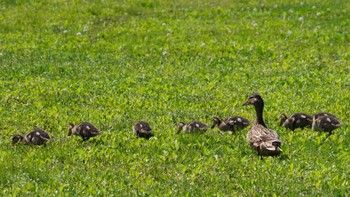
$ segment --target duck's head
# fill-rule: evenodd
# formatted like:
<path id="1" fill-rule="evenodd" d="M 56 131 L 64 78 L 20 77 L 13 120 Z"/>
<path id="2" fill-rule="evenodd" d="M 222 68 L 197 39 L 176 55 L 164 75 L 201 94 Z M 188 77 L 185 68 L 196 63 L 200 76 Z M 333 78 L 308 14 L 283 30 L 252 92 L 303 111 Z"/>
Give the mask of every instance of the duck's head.
<path id="1" fill-rule="evenodd" d="M 255 105 L 253 106 L 263 105 L 263 101 L 262 97 L 259 94 L 255 93 L 257 94 L 252 94 L 248 99 L 247 101 L 243 103 L 243 106 L 248 105 Z"/>
<path id="2" fill-rule="evenodd" d="M 12 144 L 13 146 L 18 144 L 19 143 L 24 140 L 24 137 L 22 135 L 16 134 L 12 137 Z"/>
<path id="3" fill-rule="evenodd" d="M 220 118 L 216 117 L 215 116 L 212 120 L 212 124 L 211 129 L 212 129 L 216 126 L 214 125 L 219 125 L 221 122 Z"/>
<path id="4" fill-rule="evenodd" d="M 68 130 L 68 136 L 71 136 L 73 132 L 74 131 L 72 131 L 75 125 L 73 123 L 69 123 Z"/>
<path id="5" fill-rule="evenodd" d="M 181 132 L 186 125 L 184 122 L 179 122 L 178 125 L 178 130 L 177 134 Z"/>
<path id="6" fill-rule="evenodd" d="M 280 117 L 279 127 L 280 125 L 281 127 L 286 120 L 287 120 L 287 116 L 285 114 L 281 114 Z"/>

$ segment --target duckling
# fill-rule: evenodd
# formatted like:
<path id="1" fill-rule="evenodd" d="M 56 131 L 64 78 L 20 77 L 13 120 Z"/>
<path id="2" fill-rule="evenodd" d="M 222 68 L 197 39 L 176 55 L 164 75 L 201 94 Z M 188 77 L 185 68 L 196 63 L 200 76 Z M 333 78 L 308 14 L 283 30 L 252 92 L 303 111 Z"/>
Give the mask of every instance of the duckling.
<path id="1" fill-rule="evenodd" d="M 235 131 L 241 130 L 248 126 L 250 124 L 249 120 L 246 119 L 240 116 L 232 116 L 222 121 L 220 118 L 216 117 L 215 116 L 212 120 L 213 125 L 212 123 L 211 129 L 212 129 L 217 125 L 220 130 L 223 131 L 230 131 L 234 133 L 235 133 Z"/>
<path id="2" fill-rule="evenodd" d="M 261 156 L 276 156 L 282 153 L 281 145 L 282 143 L 278 136 L 276 132 L 270 129 L 268 129 L 263 119 L 263 114 L 264 102 L 262 98 L 259 94 L 252 94 L 248 99 L 242 106 L 249 105 L 254 105 L 256 113 L 256 120 L 253 124 L 251 129 L 247 134 L 247 140 L 250 146 L 253 150 L 257 152 L 261 159 L 264 158 Z"/>
<path id="3" fill-rule="evenodd" d="M 340 127 L 341 125 L 341 124 L 337 118 L 333 116 L 329 116 L 329 115 L 327 116 L 313 116 L 312 129 L 312 130 L 317 131 L 319 131 L 328 132 L 330 136 L 331 135 L 333 130 L 334 130 Z"/>
<path id="4" fill-rule="evenodd" d="M 21 142 L 25 142 L 26 144 L 33 145 L 40 145 L 44 144 L 51 139 L 48 133 L 43 130 L 39 129 L 34 129 L 24 136 L 17 134 L 14 135 L 12 139 L 12 145 L 16 145 Z"/>
<path id="5" fill-rule="evenodd" d="M 147 122 L 141 121 L 139 121 L 135 123 L 132 128 L 133 128 L 133 132 L 135 133 L 136 138 L 143 138 L 148 139 L 152 137 L 153 136 L 154 136 L 152 132 L 152 128 L 151 128 L 149 123 Z"/>
<path id="6" fill-rule="evenodd" d="M 308 115 L 304 113 L 295 113 L 288 117 L 284 114 L 281 114 L 280 119 L 280 123 L 279 125 L 284 127 L 293 131 L 297 128 L 299 128 L 303 129 L 306 127 L 310 128 L 312 123 L 312 116 Z"/>
<path id="7" fill-rule="evenodd" d="M 177 134 L 178 134 L 182 131 L 188 132 L 189 133 L 204 132 L 208 130 L 210 128 L 207 125 L 199 121 L 193 121 L 187 124 L 183 122 L 180 122 L 178 125 L 178 130 Z"/>
<path id="8" fill-rule="evenodd" d="M 80 124 L 76 125 L 72 124 L 74 123 L 69 123 L 69 128 L 68 126 L 69 133 L 68 131 L 68 136 L 70 136 L 73 134 L 82 137 L 83 141 L 87 140 L 100 134 L 99 130 L 93 125 L 91 123 L 87 122 L 81 122 Z"/>

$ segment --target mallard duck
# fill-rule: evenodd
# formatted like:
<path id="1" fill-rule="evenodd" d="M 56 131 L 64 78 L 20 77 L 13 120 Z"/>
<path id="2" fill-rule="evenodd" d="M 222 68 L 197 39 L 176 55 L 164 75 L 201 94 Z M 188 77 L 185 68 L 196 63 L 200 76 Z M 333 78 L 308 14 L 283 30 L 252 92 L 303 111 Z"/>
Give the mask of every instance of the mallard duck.
<path id="1" fill-rule="evenodd" d="M 333 116 L 329 116 L 329 115 L 327 116 L 313 116 L 312 129 L 312 130 L 317 131 L 319 131 L 328 132 L 330 136 L 331 135 L 333 130 L 334 130 L 340 127 L 341 125 L 341 124 L 337 118 Z"/>
<path id="2" fill-rule="evenodd" d="M 76 125 L 72 124 L 74 123 L 69 123 L 69 128 L 68 126 L 69 133 L 68 131 L 68 136 L 70 136 L 73 134 L 82 137 L 83 141 L 87 140 L 100 134 L 99 130 L 93 125 L 91 123 L 87 122 L 81 122 L 80 124 Z"/>
<path id="3" fill-rule="evenodd" d="M 312 122 L 312 116 L 308 115 L 304 113 L 295 113 L 288 117 L 285 114 L 281 114 L 280 119 L 280 123 L 279 125 L 284 127 L 293 131 L 297 128 L 299 128 L 303 129 L 306 127 L 307 127 L 311 128 Z"/>
<path id="4" fill-rule="evenodd" d="M 276 156 L 282 153 L 281 145 L 281 141 L 278 136 L 276 132 L 270 129 L 268 129 L 263 119 L 263 114 L 264 102 L 262 98 L 259 94 L 252 94 L 248 99 L 242 106 L 249 105 L 254 105 L 256 113 L 256 119 L 247 135 L 247 140 L 250 146 L 253 150 L 257 152 L 262 160 L 262 156 Z"/>
<path id="5" fill-rule="evenodd" d="M 226 120 L 221 120 L 220 118 L 216 117 L 215 116 L 212 120 L 213 125 L 212 123 L 211 129 L 212 129 L 217 125 L 220 130 L 223 131 L 231 131 L 234 133 L 239 130 L 243 129 L 249 125 L 251 123 L 247 119 L 240 116 L 231 116 L 231 117 L 224 119 Z"/>
<path id="6" fill-rule="evenodd" d="M 40 145 L 44 144 L 51 139 L 48 133 L 43 130 L 39 129 L 34 129 L 24 136 L 17 134 L 14 135 L 12 139 L 12 145 L 15 145 L 21 142 L 24 142 L 31 145 Z"/>
<path id="7" fill-rule="evenodd" d="M 187 124 L 183 122 L 180 122 L 178 125 L 178 130 L 177 134 L 178 134 L 182 131 L 184 131 L 190 133 L 204 132 L 208 130 L 210 128 L 207 125 L 199 121 L 193 121 Z"/>
<path id="8" fill-rule="evenodd" d="M 136 138 L 143 138 L 148 139 L 152 137 L 153 136 L 152 129 L 150 126 L 151 125 L 147 122 L 141 121 L 139 121 L 135 123 L 132 128 L 133 128 L 133 132 L 135 133 Z"/>

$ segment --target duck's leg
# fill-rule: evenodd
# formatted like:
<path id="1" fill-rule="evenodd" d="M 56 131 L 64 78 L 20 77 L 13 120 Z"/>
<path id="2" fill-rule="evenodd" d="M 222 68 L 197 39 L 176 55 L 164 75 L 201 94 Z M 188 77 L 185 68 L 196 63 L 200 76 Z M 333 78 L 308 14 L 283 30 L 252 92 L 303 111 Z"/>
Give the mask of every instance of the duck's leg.
<path id="1" fill-rule="evenodd" d="M 257 147 L 258 156 L 259 156 L 262 161 L 263 159 L 262 154 L 260 152 L 260 146 Z"/>
<path id="2" fill-rule="evenodd" d="M 327 136 L 328 138 L 331 134 L 332 136 L 332 131 L 329 131 Z"/>
<path id="3" fill-rule="evenodd" d="M 83 141 L 85 141 L 89 139 L 89 137 L 85 137 L 87 136 L 81 138 L 83 138 Z"/>

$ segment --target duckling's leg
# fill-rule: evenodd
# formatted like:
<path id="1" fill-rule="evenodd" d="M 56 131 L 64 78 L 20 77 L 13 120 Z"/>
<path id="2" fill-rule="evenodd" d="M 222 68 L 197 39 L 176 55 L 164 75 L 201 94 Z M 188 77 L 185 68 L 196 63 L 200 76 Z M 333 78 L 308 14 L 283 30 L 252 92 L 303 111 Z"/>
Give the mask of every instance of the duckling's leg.
<path id="1" fill-rule="evenodd" d="M 260 152 L 260 146 L 257 147 L 258 156 L 260 156 L 260 159 L 263 160 L 262 154 Z"/>
<path id="2" fill-rule="evenodd" d="M 234 135 L 236 135 L 236 130 L 234 128 L 232 131 L 233 136 Z"/>
<path id="3" fill-rule="evenodd" d="M 83 138 L 83 141 L 85 141 L 89 139 L 89 137 L 85 137 L 87 136 L 81 138 Z"/>
<path id="4" fill-rule="evenodd" d="M 333 134 L 332 131 L 329 131 L 327 137 L 328 137 Z"/>

